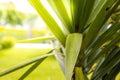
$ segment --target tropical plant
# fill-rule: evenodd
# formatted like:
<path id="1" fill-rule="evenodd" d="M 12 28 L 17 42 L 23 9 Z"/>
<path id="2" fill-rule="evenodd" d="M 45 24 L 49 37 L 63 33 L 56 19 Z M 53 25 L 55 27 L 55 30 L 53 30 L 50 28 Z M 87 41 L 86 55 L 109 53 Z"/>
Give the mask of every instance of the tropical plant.
<path id="1" fill-rule="evenodd" d="M 120 71 L 120 43 L 120 33 L 119 28 L 120 30 L 120 24 L 119 20 L 114 21 L 111 25 L 110 21 L 111 17 L 118 7 L 119 3 L 120 5 L 120 0 L 29 0 L 32 5 L 43 19 L 60 44 L 56 50 L 56 48 L 50 51 L 49 53 L 55 51 L 55 53 L 50 54 L 46 54 L 46 55 L 42 57 L 38 57 L 38 58 L 19 65 L 15 67 L 2 72 L 0 75 L 1 76 L 14 71 L 30 64 L 34 62 L 35 64 L 28 70 L 22 76 L 19 80 L 22 80 L 29 74 L 47 57 L 53 55 L 55 55 L 67 80 L 114 80 L 116 76 Z M 52 12 L 47 7 L 48 4 L 56 14 L 53 16 Z M 44 40 L 50 39 L 48 40 L 54 39 L 54 37 L 48 37 L 50 38 L 45 37 Z M 40 38 L 36 40 L 41 40 Z M 58 17 L 56 19 L 55 16 L 56 16 Z"/>

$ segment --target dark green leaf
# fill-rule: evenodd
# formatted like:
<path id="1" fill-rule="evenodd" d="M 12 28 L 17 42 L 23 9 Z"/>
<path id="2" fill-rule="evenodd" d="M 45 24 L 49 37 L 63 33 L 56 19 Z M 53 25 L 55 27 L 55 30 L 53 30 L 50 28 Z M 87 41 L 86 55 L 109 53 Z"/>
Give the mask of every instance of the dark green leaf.
<path id="1" fill-rule="evenodd" d="M 117 54 L 112 58 L 110 62 L 105 65 L 105 66 L 100 68 L 92 78 L 92 79 L 96 79 L 95 80 L 103 76 L 104 74 L 109 73 L 110 69 L 111 71 L 113 67 L 114 68 L 116 65 L 120 63 L 120 52 L 117 53 L 119 54 Z"/>
<path id="2" fill-rule="evenodd" d="M 87 32 L 83 41 L 84 45 L 83 43 L 81 50 L 82 48 L 83 51 L 88 48 L 86 47 L 89 46 L 92 42 L 93 41 L 94 41 L 99 34 L 98 34 L 100 30 L 102 27 L 103 23 L 104 23 L 108 20 L 104 21 L 106 18 L 106 12 L 107 14 L 106 9 L 107 7 L 111 7 L 113 4 L 115 0 L 110 0 L 112 1 L 103 0 L 106 1 L 102 4 L 100 5 L 103 7 L 99 8 L 99 9 L 98 13 L 97 13 L 95 18 L 91 24 Z"/>
<path id="3" fill-rule="evenodd" d="M 87 65 L 87 66 L 93 64 L 94 64 L 95 61 L 99 58 L 101 58 L 99 57 L 105 54 L 109 52 L 108 51 L 114 47 L 115 47 L 115 46 L 120 40 L 120 36 L 119 38 L 120 34 L 120 33 L 119 33 L 115 35 L 114 39 L 112 39 L 112 40 L 106 47 L 102 49 L 99 53 L 95 54 L 95 56 L 90 60 L 89 61 Z"/>
<path id="4" fill-rule="evenodd" d="M 112 37 L 120 28 L 120 23 L 118 22 L 117 22 L 111 26 L 108 30 L 105 31 L 107 32 L 105 32 L 99 37 L 98 38 L 95 42 L 91 45 L 90 46 L 88 49 L 88 53 L 85 55 L 84 59 L 87 59 L 85 58 L 91 55 L 95 53 L 94 52 L 100 48 L 105 42 L 109 41 Z M 87 50 L 86 51 L 87 53 Z M 92 51 L 89 51 L 90 50 Z"/>

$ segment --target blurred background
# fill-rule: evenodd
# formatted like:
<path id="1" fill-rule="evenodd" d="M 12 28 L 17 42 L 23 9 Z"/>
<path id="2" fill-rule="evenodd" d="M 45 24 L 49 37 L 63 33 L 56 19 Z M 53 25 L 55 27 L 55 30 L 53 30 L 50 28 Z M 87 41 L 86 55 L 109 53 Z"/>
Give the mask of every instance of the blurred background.
<path id="1" fill-rule="evenodd" d="M 48 28 L 47 30 L 46 26 L 42 20 L 34 10 L 32 6 L 29 4 L 27 0 L 0 0 L 0 32 L 1 30 L 0 39 L 1 39 L 6 36 L 12 37 L 17 39 L 15 40 L 21 40 L 23 39 L 36 37 L 41 36 L 49 35 Z"/>
<path id="2" fill-rule="evenodd" d="M 2 71 L 6 69 L 16 65 L 20 63 L 41 55 L 47 53 L 53 47 L 48 43 L 50 42 L 42 42 L 26 43 L 16 43 L 17 41 L 22 40 L 45 36 L 52 35 L 49 30 L 44 23 L 40 17 L 27 0 L 0 0 L 0 71 Z M 48 58 L 34 71 L 25 79 L 27 80 L 64 80 L 64 77 L 58 64 L 54 57 L 49 57 L 51 58 Z M 7 75 L 2 77 L 0 77 L 0 80 L 16 80 L 31 66 L 29 66 L 22 69 Z"/>

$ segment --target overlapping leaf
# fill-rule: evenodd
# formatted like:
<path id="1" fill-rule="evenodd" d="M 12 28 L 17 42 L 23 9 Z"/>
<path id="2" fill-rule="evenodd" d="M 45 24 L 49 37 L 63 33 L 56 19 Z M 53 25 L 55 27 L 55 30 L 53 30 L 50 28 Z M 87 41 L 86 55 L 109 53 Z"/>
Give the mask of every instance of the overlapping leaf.
<path id="1" fill-rule="evenodd" d="M 32 0 L 29 0 L 29 1 L 37 11 L 43 19 L 52 32 L 57 38 L 64 47 L 66 39 L 66 34 L 65 34 L 63 30 L 62 32 L 62 28 L 61 30 L 60 25 L 58 25 L 54 19 L 46 9 L 42 4 L 40 1 L 41 0 L 34 0 L 36 1 Z"/>
<path id="2" fill-rule="evenodd" d="M 77 33 L 73 33 L 73 34 L 68 35 L 66 42 L 66 49 L 65 62 L 65 70 L 66 80 L 72 80 L 73 71 L 77 60 L 78 55 L 80 51 L 82 40 L 82 34 Z"/>
<path id="3" fill-rule="evenodd" d="M 72 26 L 71 21 L 71 20 L 67 11 L 63 2 L 65 1 L 59 0 L 48 0 L 48 1 L 56 13 L 59 17 L 63 23 L 65 27 L 66 27 L 69 32 L 75 32 L 75 28 Z"/>

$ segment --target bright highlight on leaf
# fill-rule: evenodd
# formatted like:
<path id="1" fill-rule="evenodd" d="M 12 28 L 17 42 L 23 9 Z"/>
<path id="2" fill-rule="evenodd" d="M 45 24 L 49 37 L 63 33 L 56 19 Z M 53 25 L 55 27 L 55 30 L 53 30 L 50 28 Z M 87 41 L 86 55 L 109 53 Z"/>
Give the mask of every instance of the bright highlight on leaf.
<path id="1" fill-rule="evenodd" d="M 30 39 L 22 40 L 17 41 L 17 43 L 21 43 L 32 42 L 39 42 L 51 40 L 54 40 L 56 38 L 53 36 L 45 36 L 43 37 L 39 37 Z"/>
<path id="2" fill-rule="evenodd" d="M 66 35 L 64 32 L 63 30 L 62 32 L 62 30 L 59 25 L 58 25 L 54 19 L 50 14 L 45 8 L 41 2 L 39 1 L 41 0 L 29 0 L 29 1 L 37 11 L 45 22 L 52 32 L 57 38 L 63 46 L 65 45 Z"/>

